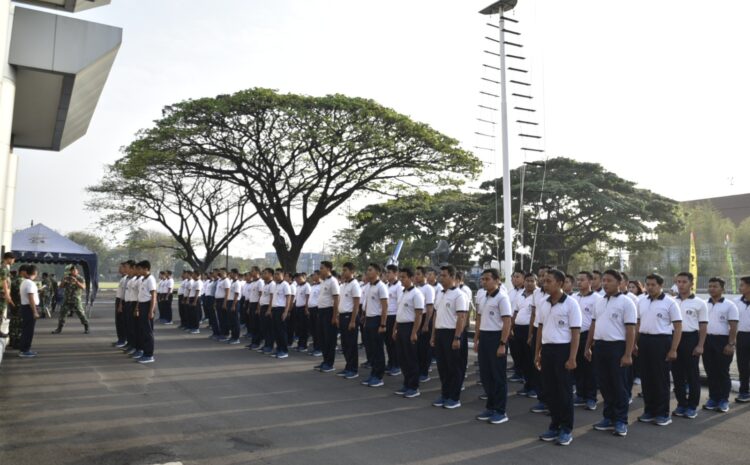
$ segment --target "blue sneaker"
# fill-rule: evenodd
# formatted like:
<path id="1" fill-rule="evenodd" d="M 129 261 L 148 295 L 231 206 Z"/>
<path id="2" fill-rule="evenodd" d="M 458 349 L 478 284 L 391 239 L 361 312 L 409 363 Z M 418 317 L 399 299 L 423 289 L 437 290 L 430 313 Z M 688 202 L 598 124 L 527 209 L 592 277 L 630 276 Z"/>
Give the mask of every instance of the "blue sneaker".
<path id="1" fill-rule="evenodd" d="M 715 411 L 717 410 L 719 406 L 718 402 L 712 399 L 708 399 L 706 403 L 703 405 L 703 409 L 706 410 L 710 410 Z"/>
<path id="2" fill-rule="evenodd" d="M 400 368 L 392 368 L 392 369 L 387 371 L 387 374 L 390 376 L 397 376 L 401 375 L 402 372 L 401 372 Z"/>
<path id="3" fill-rule="evenodd" d="M 479 421 L 488 421 L 492 416 L 496 414 L 497 413 L 493 410 L 486 410 L 475 417 Z"/>
<path id="4" fill-rule="evenodd" d="M 623 437 L 627 436 L 628 430 L 628 425 L 625 423 L 621 422 L 617 422 L 615 425 L 613 434 L 617 436 Z"/>
<path id="5" fill-rule="evenodd" d="M 654 419 L 654 423 L 658 426 L 667 426 L 671 424 L 672 422 L 671 416 L 665 416 L 663 417 L 657 417 Z"/>
<path id="6" fill-rule="evenodd" d="M 335 370 L 332 366 L 324 364 L 322 365 L 321 366 L 320 371 L 324 373 L 330 373 L 335 371 Z"/>
<path id="7" fill-rule="evenodd" d="M 615 430 L 615 425 L 610 419 L 606 418 L 604 418 L 599 422 L 595 424 L 594 424 L 593 428 L 598 431 L 611 431 Z"/>
<path id="8" fill-rule="evenodd" d="M 597 407 L 597 401 L 595 400 L 590 399 L 585 402 L 585 406 L 586 410 L 593 411 L 595 411 Z"/>
<path id="9" fill-rule="evenodd" d="M 123 341 L 124 342 L 117 342 L 115 345 L 116 348 L 122 348 L 126 346 L 127 344 L 127 343 Z"/>
<path id="10" fill-rule="evenodd" d="M 685 414 L 684 416 L 689 419 L 693 419 L 697 417 L 698 415 L 697 410 L 692 408 L 688 408 L 685 410 Z"/>
<path id="11" fill-rule="evenodd" d="M 347 370 L 343 370 L 336 373 L 336 376 L 341 377 L 346 377 L 349 372 Z"/>
<path id="12" fill-rule="evenodd" d="M 423 375 L 419 377 L 419 382 L 421 383 L 425 383 L 431 380 L 431 379 L 429 376 Z"/>
<path id="13" fill-rule="evenodd" d="M 144 355 L 143 351 L 139 350 L 132 354 L 131 358 L 136 359 L 140 359 Z"/>
<path id="14" fill-rule="evenodd" d="M 523 377 L 516 374 L 513 374 L 508 380 L 509 382 L 516 383 L 524 383 L 525 381 L 525 379 Z"/>
<path id="15" fill-rule="evenodd" d="M 488 422 L 495 425 L 504 423 L 508 421 L 510 420 L 507 416 L 507 415 L 500 413 L 496 412 L 489 418 Z"/>
<path id="16" fill-rule="evenodd" d="M 445 400 L 442 396 L 433 401 L 432 406 L 437 407 L 443 407 L 445 404 Z"/>
<path id="17" fill-rule="evenodd" d="M 137 349 L 130 347 L 126 352 L 125 350 L 125 354 L 130 356 L 136 353 L 137 351 Z"/>
<path id="18" fill-rule="evenodd" d="M 523 397 L 527 397 L 530 391 L 528 391 L 524 389 L 520 390 L 519 390 L 514 393 L 518 396 Z"/>
<path id="19" fill-rule="evenodd" d="M 557 439 L 556 444 L 562 446 L 566 446 L 570 444 L 572 442 L 573 438 L 572 433 L 568 431 L 561 430 L 561 431 Z"/>
<path id="20" fill-rule="evenodd" d="M 360 383 L 361 385 L 368 386 L 369 384 L 373 379 L 373 377 L 371 376 L 367 378 Z"/>
<path id="21" fill-rule="evenodd" d="M 681 417 L 685 417 L 687 408 L 682 406 L 678 406 L 672 413 L 673 416 Z"/>
<path id="22" fill-rule="evenodd" d="M 453 409 L 460 408 L 462 403 L 458 400 L 446 399 L 443 406 L 446 409 Z"/>
<path id="23" fill-rule="evenodd" d="M 420 396 L 421 394 L 421 392 L 417 389 L 408 389 L 404 395 L 404 398 L 415 398 Z"/>
<path id="24" fill-rule="evenodd" d="M 358 372 L 350 371 L 349 371 L 347 375 L 346 374 L 345 379 L 349 380 L 358 378 L 359 376 Z"/>
<path id="25" fill-rule="evenodd" d="M 260 347 L 260 345 L 258 344 L 251 344 L 249 347 L 250 350 L 258 350 Z"/>
<path id="26" fill-rule="evenodd" d="M 285 359 L 289 357 L 289 354 L 286 352 L 277 352 L 276 356 L 274 356 L 278 359 Z"/>
<path id="27" fill-rule="evenodd" d="M 407 386 L 402 386 L 400 389 L 394 392 L 394 395 L 403 396 L 405 395 L 408 390 L 406 387 Z"/>
<path id="28" fill-rule="evenodd" d="M 539 439 L 546 442 L 549 442 L 557 440 L 560 435 L 560 431 L 551 429 L 546 431 L 539 436 Z"/>
<path id="29" fill-rule="evenodd" d="M 149 364 L 154 362 L 155 360 L 156 359 L 152 356 L 144 356 L 137 360 L 138 363 L 143 364 Z"/>
<path id="30" fill-rule="evenodd" d="M 270 355 L 273 353 L 273 349 L 269 347 L 264 347 L 262 351 L 263 354 L 266 355 Z"/>
<path id="31" fill-rule="evenodd" d="M 644 414 L 637 418 L 639 422 L 648 423 L 652 423 L 656 420 L 654 416 L 647 413 L 644 413 Z"/>
<path id="32" fill-rule="evenodd" d="M 479 399 L 483 401 L 486 401 L 488 398 L 489 397 L 485 394 L 481 394 L 480 396 L 479 394 Z"/>
<path id="33" fill-rule="evenodd" d="M 574 401 L 574 406 L 577 407 L 583 407 L 587 405 L 587 401 L 583 397 L 577 396 Z"/>
<path id="34" fill-rule="evenodd" d="M 315 351 L 311 354 L 315 357 L 321 357 L 323 355 L 321 351 Z"/>
<path id="35" fill-rule="evenodd" d="M 19 355 L 20 358 L 33 358 L 37 356 L 37 353 L 32 351 L 23 351 L 25 352 L 20 352 Z"/>
<path id="36" fill-rule="evenodd" d="M 384 382 L 381 380 L 383 379 L 373 377 L 369 383 L 368 386 L 373 388 L 380 387 L 384 385 Z"/>
<path id="37" fill-rule="evenodd" d="M 729 411 L 729 404 L 728 400 L 721 400 L 718 405 L 718 411 L 725 413 Z"/>
<path id="38" fill-rule="evenodd" d="M 526 397 L 534 399 L 538 399 L 538 395 L 536 391 L 532 389 L 533 390 L 530 390 L 526 391 Z"/>
<path id="39" fill-rule="evenodd" d="M 530 410 L 533 413 L 537 413 L 544 414 L 549 413 L 549 411 L 545 403 L 541 402 L 532 407 Z"/>
<path id="40" fill-rule="evenodd" d="M 735 398 L 735 402 L 740 403 L 746 403 L 750 402 L 750 393 L 741 393 Z"/>

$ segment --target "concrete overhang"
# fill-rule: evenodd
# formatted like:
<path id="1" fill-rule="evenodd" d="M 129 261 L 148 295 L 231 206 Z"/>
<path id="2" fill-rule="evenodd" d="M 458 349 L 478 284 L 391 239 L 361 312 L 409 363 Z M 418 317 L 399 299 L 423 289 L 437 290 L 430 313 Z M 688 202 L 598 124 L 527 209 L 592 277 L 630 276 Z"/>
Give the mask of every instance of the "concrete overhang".
<path id="1" fill-rule="evenodd" d="M 49 8 L 74 13 L 93 8 L 110 4 L 111 0 L 14 0 L 18 3 L 24 3 L 36 6 Z"/>
<path id="2" fill-rule="evenodd" d="M 85 134 L 121 43 L 123 29 L 24 8 L 16 8 L 14 17 L 9 56 L 9 64 L 16 68 L 16 91 L 12 131 L 14 147 L 59 151 L 72 143 Z"/>

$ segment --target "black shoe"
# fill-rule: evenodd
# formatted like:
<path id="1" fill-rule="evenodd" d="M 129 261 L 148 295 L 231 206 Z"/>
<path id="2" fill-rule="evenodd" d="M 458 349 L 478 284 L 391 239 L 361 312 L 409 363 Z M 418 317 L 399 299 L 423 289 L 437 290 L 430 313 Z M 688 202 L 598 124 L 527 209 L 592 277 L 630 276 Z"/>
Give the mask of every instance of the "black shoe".
<path id="1" fill-rule="evenodd" d="M 89 334 L 89 327 L 87 324 L 84 329 L 84 334 Z"/>
<path id="2" fill-rule="evenodd" d="M 51 334 L 60 334 L 62 332 L 62 328 L 60 327 L 58 327 L 58 328 L 52 331 Z"/>

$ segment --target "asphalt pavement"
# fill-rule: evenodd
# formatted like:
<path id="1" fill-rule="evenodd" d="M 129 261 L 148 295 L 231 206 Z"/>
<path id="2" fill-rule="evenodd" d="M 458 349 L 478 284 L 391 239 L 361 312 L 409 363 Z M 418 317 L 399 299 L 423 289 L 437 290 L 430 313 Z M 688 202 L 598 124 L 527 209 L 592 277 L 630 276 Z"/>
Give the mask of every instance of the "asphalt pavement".
<path id="1" fill-rule="evenodd" d="M 208 340 L 206 330 L 199 336 L 185 334 L 174 326 L 156 326 L 156 363 L 146 366 L 135 363 L 109 344 L 115 339 L 111 305 L 103 302 L 95 307 L 91 334 L 85 336 L 79 321 L 70 318 L 62 335 L 51 335 L 55 321 L 39 320 L 33 348 L 40 353 L 37 359 L 19 359 L 13 351 L 7 352 L 0 368 L 0 465 L 105 465 L 146 465 L 170 463 L 224 465 L 257 464 L 394 464 L 405 465 L 480 464 L 590 464 L 605 465 L 696 464 L 750 464 L 750 448 L 746 442 L 750 406 L 733 404 L 728 414 L 701 412 L 696 420 L 677 419 L 668 427 L 634 423 L 643 403 L 637 397 L 631 408 L 629 437 L 620 438 L 590 429 L 602 413 L 577 409 L 573 443 L 568 448 L 540 442 L 536 436 L 547 428 L 548 417 L 528 412 L 533 400 L 511 396 L 508 405 L 509 423 L 495 426 L 473 419 L 483 408 L 476 374 L 472 367 L 459 410 L 438 409 L 429 405 L 440 392 L 436 369 L 432 380 L 422 386 L 422 398 L 402 399 L 391 393 L 402 385 L 400 377 L 388 377 L 383 388 L 369 388 L 352 381 L 311 370 L 321 360 L 292 351 L 289 359 L 279 361 L 241 348 Z M 337 367 L 342 367 L 342 356 L 337 354 Z M 519 387 L 511 383 L 511 393 Z"/>

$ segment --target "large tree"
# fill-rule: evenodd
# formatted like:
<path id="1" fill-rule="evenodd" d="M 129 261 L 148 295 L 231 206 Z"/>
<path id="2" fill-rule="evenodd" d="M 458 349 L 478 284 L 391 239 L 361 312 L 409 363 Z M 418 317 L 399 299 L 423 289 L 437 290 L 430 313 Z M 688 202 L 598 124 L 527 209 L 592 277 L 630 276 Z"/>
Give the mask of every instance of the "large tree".
<path id="1" fill-rule="evenodd" d="M 161 226 L 174 241 L 159 240 L 157 245 L 150 237 L 144 236 L 155 248 L 170 248 L 175 257 L 185 261 L 197 270 L 205 270 L 237 238 L 250 228 L 256 213 L 249 203 L 247 192 L 232 183 L 188 172 L 172 164 L 162 162 L 161 153 L 148 151 L 138 140 L 127 148 L 124 156 L 106 169 L 106 173 L 99 184 L 88 188 L 93 197 L 87 204 L 88 208 L 102 213 L 100 225 L 114 232 L 138 230 L 146 223 L 152 222 Z"/>
<path id="2" fill-rule="evenodd" d="M 230 95 L 186 101 L 165 108 L 162 118 L 151 128 L 140 133 L 138 139 L 125 150 L 130 158 L 157 161 L 193 175 L 232 183 L 243 190 L 273 238 L 273 246 L 284 268 L 294 269 L 304 245 L 323 219 L 352 197 L 373 194 L 388 195 L 405 194 L 423 186 L 455 186 L 479 173 L 480 161 L 470 153 L 459 148 L 457 141 L 371 100 L 337 95 L 314 97 L 279 93 L 272 90 L 255 88 Z"/>

